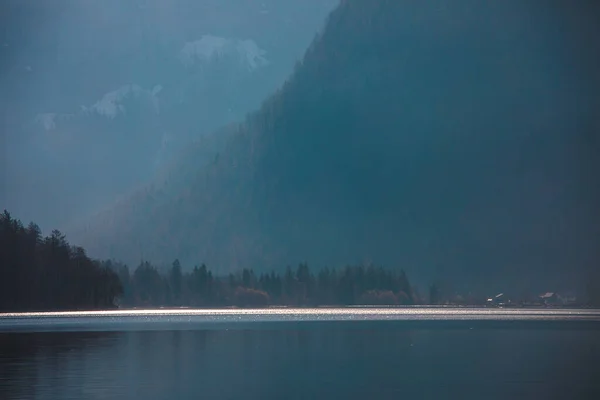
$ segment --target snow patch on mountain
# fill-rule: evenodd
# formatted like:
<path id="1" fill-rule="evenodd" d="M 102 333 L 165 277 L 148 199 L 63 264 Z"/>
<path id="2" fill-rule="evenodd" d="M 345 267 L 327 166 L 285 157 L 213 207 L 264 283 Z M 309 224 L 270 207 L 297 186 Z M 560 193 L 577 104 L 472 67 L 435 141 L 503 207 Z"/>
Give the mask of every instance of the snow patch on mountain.
<path id="1" fill-rule="evenodd" d="M 36 115 L 34 119 L 34 123 L 41 125 L 46 131 L 50 131 L 56 129 L 57 124 L 60 120 L 64 120 L 69 119 L 74 117 L 74 114 L 62 114 L 49 112 L 47 113 L 41 113 Z"/>
<path id="2" fill-rule="evenodd" d="M 134 84 L 129 84 L 107 93 L 99 100 L 91 106 L 81 106 L 81 110 L 85 113 L 95 113 L 99 115 L 104 116 L 110 119 L 114 119 L 117 115 L 126 113 L 126 109 L 123 103 L 126 99 L 134 98 L 137 99 L 146 99 L 150 101 L 155 112 L 159 114 L 160 106 L 158 95 L 162 89 L 162 85 L 157 85 L 151 90 L 144 89 L 138 85 Z"/>
<path id="3" fill-rule="evenodd" d="M 51 130 L 56 128 L 56 113 L 43 113 L 39 114 L 35 117 L 34 122 L 35 122 L 43 126 L 45 130 Z"/>
<path id="4" fill-rule="evenodd" d="M 34 118 L 33 122 L 47 131 L 55 130 L 60 122 L 82 115 L 88 115 L 93 114 L 103 116 L 110 119 L 114 119 L 117 115 L 126 113 L 125 100 L 132 99 L 147 101 L 152 109 L 157 115 L 160 111 L 160 104 L 158 95 L 163 89 L 161 85 L 156 85 L 150 90 L 144 89 L 138 85 L 134 84 L 128 84 L 106 94 L 99 100 L 90 106 L 81 105 L 79 109 L 79 113 L 62 113 L 48 112 L 37 114 Z"/>
<path id="5" fill-rule="evenodd" d="M 179 54 L 180 60 L 184 66 L 190 67 L 199 63 L 204 63 L 212 61 L 213 59 L 225 56 L 237 56 L 241 64 L 250 70 L 253 70 L 268 65 L 269 61 L 265 57 L 266 51 L 258 46 L 253 40 L 249 39 L 245 40 L 231 39 L 209 35 L 204 35 L 198 40 L 185 43 Z"/>
<path id="6" fill-rule="evenodd" d="M 266 53 L 266 51 L 258 47 L 256 43 L 252 40 L 243 40 L 237 42 L 236 47 L 239 55 L 246 63 L 250 69 L 256 69 L 268 65 L 268 60 L 264 56 Z"/>

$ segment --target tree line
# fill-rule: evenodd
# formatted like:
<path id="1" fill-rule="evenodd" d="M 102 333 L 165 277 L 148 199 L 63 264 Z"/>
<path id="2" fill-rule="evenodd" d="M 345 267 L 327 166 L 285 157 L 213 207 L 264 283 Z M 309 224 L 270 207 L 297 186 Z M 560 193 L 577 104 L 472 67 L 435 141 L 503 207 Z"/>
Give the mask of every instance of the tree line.
<path id="1" fill-rule="evenodd" d="M 0 311 L 59 310 L 88 309 L 106 309 L 115 307 L 115 299 L 122 295 L 123 289 L 118 276 L 114 271 L 97 261 L 90 259 L 83 248 L 70 245 L 63 234 L 57 230 L 52 231 L 49 236 L 43 237 L 39 226 L 32 222 L 25 228 L 20 220 L 15 219 L 5 210 L 0 216 Z"/>
<path id="2" fill-rule="evenodd" d="M 5 210 L 0 216 L 0 311 L 107 309 L 118 307 L 203 307 L 314 306 L 439 304 L 444 302 L 438 286 L 432 284 L 426 298 L 421 297 L 412 285 L 404 271 L 390 270 L 377 266 L 347 266 L 343 268 L 324 268 L 313 272 L 305 262 L 293 268 L 289 266 L 281 273 L 274 271 L 257 273 L 250 268 L 223 276 L 217 276 L 204 264 L 185 271 L 177 259 L 169 266 L 157 266 L 142 260 L 132 272 L 127 265 L 113 260 L 100 261 L 89 258 L 82 247 L 71 246 L 61 232 L 54 230 L 49 236 L 43 237 L 40 228 L 33 222 L 26 227 Z M 588 305 L 600 306 L 600 279 L 589 279 Z"/>
<path id="3" fill-rule="evenodd" d="M 387 270 L 381 267 L 348 266 L 341 269 L 324 268 L 314 274 L 305 262 L 292 269 L 289 265 L 282 274 L 274 271 L 267 273 L 256 273 L 251 269 L 244 269 L 238 273 L 218 277 L 205 265 L 195 266 L 190 272 L 184 272 L 179 261 L 175 260 L 169 268 L 160 269 L 145 261 L 140 263 L 131 274 L 127 265 L 112 261 L 105 261 L 101 264 L 106 268 L 116 271 L 123 286 L 123 295 L 120 300 L 124 306 L 178 306 L 203 307 L 283 305 L 288 306 L 349 305 L 367 304 L 372 305 L 402 305 L 415 304 L 420 301 L 405 273 Z"/>
<path id="4" fill-rule="evenodd" d="M 39 226 L 32 222 L 26 227 L 5 210 L 0 216 L 0 311 L 107 309 L 118 307 L 147 307 L 170 306 L 209 307 L 287 305 L 291 306 L 352 305 L 360 304 L 381 305 L 416 304 L 420 301 L 405 272 L 387 270 L 381 267 L 350 266 L 340 269 L 325 268 L 315 273 L 305 264 L 286 268 L 284 272 L 256 273 L 250 268 L 224 276 L 217 276 L 205 265 L 196 266 L 189 271 L 184 271 L 179 261 L 175 260 L 168 268 L 160 268 L 144 260 L 131 273 L 128 266 L 119 262 L 94 260 L 87 256 L 83 248 L 70 245 L 63 234 L 55 229 L 49 236 L 43 237 Z"/>

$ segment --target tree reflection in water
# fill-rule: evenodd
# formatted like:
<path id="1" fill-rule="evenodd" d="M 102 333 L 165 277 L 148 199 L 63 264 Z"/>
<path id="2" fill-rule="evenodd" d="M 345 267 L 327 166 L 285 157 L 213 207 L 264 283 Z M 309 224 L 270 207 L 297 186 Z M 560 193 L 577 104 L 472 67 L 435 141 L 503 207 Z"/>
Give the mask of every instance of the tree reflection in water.
<path id="1" fill-rule="evenodd" d="M 599 393 L 597 360 L 600 356 L 600 337 L 598 330 L 552 329 L 491 329 L 463 327 L 428 329 L 379 323 L 286 324 L 282 329 L 139 331 L 84 333 L 0 333 L 0 399 L 30 398 L 56 399 L 77 398 L 145 399 L 240 398 L 337 398 L 356 399 L 407 396 L 415 398 L 537 398 L 562 394 L 573 399 L 590 397 Z"/>

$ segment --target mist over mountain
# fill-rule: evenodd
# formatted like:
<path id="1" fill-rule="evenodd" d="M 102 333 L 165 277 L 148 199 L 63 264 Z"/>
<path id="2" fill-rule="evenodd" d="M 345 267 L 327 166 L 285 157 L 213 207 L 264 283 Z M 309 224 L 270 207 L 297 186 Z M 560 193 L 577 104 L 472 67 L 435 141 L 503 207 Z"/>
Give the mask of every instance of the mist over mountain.
<path id="1" fill-rule="evenodd" d="M 247 112 L 257 109 L 263 100 L 283 82 L 337 1 L 247 0 L 133 0 L 129 1 L 65 0 L 38 2 L 8 0 L 1 5 L 3 30 L 0 36 L 0 101 L 7 116 L 1 129 L 3 169 L 0 204 L 26 218 L 38 221 L 44 226 L 64 228 L 147 182 L 192 141 L 230 122 L 241 120 Z"/>
<path id="2" fill-rule="evenodd" d="M 543 8 L 538 1 L 485 2 L 466 0 L 449 3 L 441 1 L 343 0 L 286 83 L 242 124 L 227 127 L 219 137 L 227 143 L 216 147 L 199 143 L 187 150 L 160 179 L 102 213 L 69 237 L 87 247 L 93 256 L 112 257 L 134 263 L 144 259 L 167 263 L 176 258 L 189 265 L 205 262 L 219 273 L 250 266 L 256 270 L 304 262 L 317 266 L 369 261 L 403 268 L 417 281 L 444 279 L 490 286 L 573 285 L 598 263 L 598 161 L 600 122 L 598 118 L 600 83 L 598 8 L 593 2 L 548 2 Z"/>

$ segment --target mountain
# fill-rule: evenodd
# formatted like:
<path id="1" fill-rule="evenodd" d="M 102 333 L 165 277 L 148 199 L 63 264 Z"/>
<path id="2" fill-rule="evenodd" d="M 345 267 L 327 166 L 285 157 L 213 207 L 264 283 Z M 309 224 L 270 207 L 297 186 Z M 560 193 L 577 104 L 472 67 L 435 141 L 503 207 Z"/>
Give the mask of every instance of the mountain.
<path id="1" fill-rule="evenodd" d="M 336 0 L 311 0 L 300 2 L 293 0 L 175 0 L 171 1 L 57 0 L 51 4 L 8 0 L 0 6 L 3 30 L 0 34 L 0 102 L 6 111 L 6 125 L 1 127 L 7 150 L 5 175 L 0 203 L 25 218 L 38 221 L 44 226 L 64 227 L 147 182 L 180 150 L 199 137 L 243 116 L 259 107 L 262 100 L 282 83 L 309 44 Z"/>
<path id="2" fill-rule="evenodd" d="M 141 259 L 168 262 L 176 258 L 189 265 L 205 262 L 220 273 L 248 266 L 257 270 L 305 261 L 314 266 L 369 262 L 401 267 L 421 283 L 438 279 L 501 288 L 505 285 L 575 285 L 585 269 L 598 264 L 598 189 L 597 180 L 600 121 L 597 117 L 599 74 L 597 7 L 590 3 L 549 2 L 543 10 L 536 1 L 486 2 L 463 0 L 449 4 L 441 1 L 345 0 L 328 17 L 327 24 L 284 85 L 241 124 L 228 127 L 219 137 L 227 142 L 215 149 L 198 142 L 158 181 L 108 209 L 72 235 L 95 255 L 137 262 Z"/>

